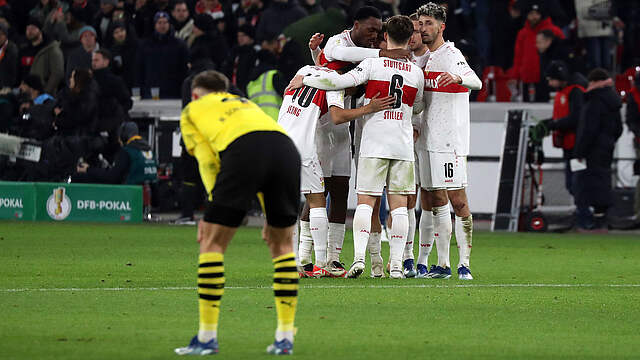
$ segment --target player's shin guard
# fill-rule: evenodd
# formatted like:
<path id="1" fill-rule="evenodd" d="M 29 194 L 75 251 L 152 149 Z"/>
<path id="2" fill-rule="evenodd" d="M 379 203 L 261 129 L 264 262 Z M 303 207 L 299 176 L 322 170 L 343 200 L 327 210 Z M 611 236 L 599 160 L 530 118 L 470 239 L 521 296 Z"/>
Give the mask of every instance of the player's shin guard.
<path id="1" fill-rule="evenodd" d="M 224 284 L 225 280 L 224 276 L 223 253 L 210 252 L 200 254 L 199 259 L 198 279 L 199 313 L 200 317 L 199 324 L 198 340 L 202 343 L 207 343 L 212 339 L 217 337 L 217 330 L 219 315 L 221 298 L 224 292 Z"/>
<path id="2" fill-rule="evenodd" d="M 356 209 L 353 222 L 354 242 L 354 262 L 357 261 L 365 262 L 365 254 L 367 247 L 371 225 L 371 217 L 374 209 L 370 206 L 365 204 L 359 204 Z"/>
<path id="3" fill-rule="evenodd" d="M 299 249 L 298 258 L 301 265 L 305 265 L 312 262 L 312 258 L 313 240 L 311 235 L 310 226 L 310 222 L 300 220 L 300 230 Z"/>
<path id="4" fill-rule="evenodd" d="M 310 209 L 310 231 L 312 236 L 316 261 L 316 265 L 319 267 L 325 267 L 327 263 L 327 243 L 328 221 L 326 208 L 322 207 L 320 208 L 314 208 Z"/>
<path id="5" fill-rule="evenodd" d="M 340 261 L 340 256 L 344 240 L 345 232 L 345 224 L 339 223 L 329 223 L 328 240 L 328 263 L 335 261 Z"/>
<path id="6" fill-rule="evenodd" d="M 445 268 L 450 268 L 449 252 L 452 229 L 452 225 L 449 205 L 448 204 L 438 207 L 433 207 L 434 225 L 434 237 L 438 254 L 438 266 Z"/>
<path id="7" fill-rule="evenodd" d="M 406 207 L 399 207 L 390 212 L 393 219 L 392 227 L 389 233 L 390 239 L 389 238 L 391 267 L 397 266 L 401 266 L 403 253 L 407 237 L 408 229 L 408 216 Z"/>
<path id="8" fill-rule="evenodd" d="M 414 255 L 413 251 L 416 226 L 416 218 L 414 209 L 408 209 L 408 231 L 402 260 L 410 259 L 414 259 Z"/>
<path id="9" fill-rule="evenodd" d="M 287 253 L 273 259 L 274 269 L 274 282 L 273 286 L 274 290 L 277 318 L 276 341 L 280 341 L 286 339 L 293 342 L 294 328 L 294 322 L 297 303 L 297 295 L 299 278 L 293 253 Z"/>
<path id="10" fill-rule="evenodd" d="M 471 214 L 467 217 L 455 217 L 455 230 L 456 240 L 459 251 L 459 261 L 458 268 L 462 266 L 469 268 L 470 254 L 472 246 L 473 220 Z"/>
<path id="11" fill-rule="evenodd" d="M 419 226 L 419 237 L 420 245 L 418 258 L 417 263 L 427 266 L 428 264 L 428 258 L 431 251 L 434 240 L 433 233 L 434 235 L 433 218 L 433 214 L 431 210 L 423 210 L 421 216 Z"/>

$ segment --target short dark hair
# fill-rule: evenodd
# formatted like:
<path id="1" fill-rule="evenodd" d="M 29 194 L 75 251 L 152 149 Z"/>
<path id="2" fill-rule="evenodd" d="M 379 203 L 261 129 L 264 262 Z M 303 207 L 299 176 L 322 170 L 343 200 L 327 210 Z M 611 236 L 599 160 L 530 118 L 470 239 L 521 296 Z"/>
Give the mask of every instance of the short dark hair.
<path id="1" fill-rule="evenodd" d="M 213 70 L 207 70 L 197 74 L 193 79 L 191 85 L 192 90 L 199 87 L 212 92 L 224 92 L 228 90 L 229 86 L 229 79 L 223 74 L 217 71 Z"/>
<path id="2" fill-rule="evenodd" d="M 187 0 L 176 0 L 173 2 L 173 6 L 171 6 L 172 11 L 173 10 L 175 9 L 177 5 L 181 4 L 185 4 L 183 5 L 187 6 L 187 10 L 188 9 L 188 5 L 186 1 Z"/>
<path id="3" fill-rule="evenodd" d="M 112 56 L 111 52 L 108 49 L 102 48 L 99 49 L 94 52 L 98 54 L 99 54 L 110 62 L 112 61 Z"/>
<path id="4" fill-rule="evenodd" d="M 365 20 L 371 17 L 373 17 L 378 19 L 382 19 L 382 17 L 380 11 L 376 8 L 372 6 L 362 6 L 364 7 L 359 8 L 355 14 L 354 17 L 354 21 L 360 21 Z"/>
<path id="5" fill-rule="evenodd" d="M 610 78 L 610 76 L 606 69 L 600 68 L 596 68 L 591 71 L 588 75 L 588 80 L 589 82 L 600 81 L 606 80 Z"/>
<path id="6" fill-rule="evenodd" d="M 425 16 L 432 17 L 437 20 L 441 21 L 442 23 L 446 23 L 447 14 L 444 6 L 439 5 L 432 2 L 423 5 L 418 8 L 416 12 L 418 16 Z"/>
<path id="7" fill-rule="evenodd" d="M 548 29 L 545 29 L 538 32 L 538 35 L 541 35 L 547 39 L 552 40 L 554 40 L 556 37 L 552 30 Z"/>
<path id="8" fill-rule="evenodd" d="M 398 44 L 402 44 L 406 42 L 410 39 L 413 34 L 413 24 L 411 20 L 408 16 L 400 15 L 396 15 L 389 18 L 386 23 L 386 31 L 389 37 L 394 43 Z"/>

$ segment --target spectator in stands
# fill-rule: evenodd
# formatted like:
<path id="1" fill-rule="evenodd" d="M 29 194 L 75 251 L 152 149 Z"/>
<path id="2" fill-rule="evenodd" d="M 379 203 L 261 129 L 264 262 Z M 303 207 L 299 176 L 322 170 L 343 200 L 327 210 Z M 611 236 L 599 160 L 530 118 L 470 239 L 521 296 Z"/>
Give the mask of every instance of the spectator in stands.
<path id="1" fill-rule="evenodd" d="M 614 44 L 614 27 L 622 28 L 624 25 L 619 18 L 614 17 L 614 10 L 612 6 L 613 1 L 591 0 L 576 0 L 575 4 L 577 19 L 577 23 L 578 37 L 585 40 L 587 52 L 588 67 L 591 69 L 599 67 L 611 70 Z"/>
<path id="2" fill-rule="evenodd" d="M 92 24 L 95 16 L 98 11 L 95 6 L 93 1 L 85 0 L 72 0 L 71 7 L 74 11 L 74 15 L 77 19 L 85 24 Z"/>
<path id="3" fill-rule="evenodd" d="M 55 93 L 64 76 L 64 62 L 63 55 L 58 42 L 49 40 L 42 32 L 42 24 L 35 19 L 29 19 L 25 33 L 27 42 L 19 51 L 22 78 L 28 74 L 34 74 L 39 76 L 43 83 L 45 91 L 52 94 Z"/>
<path id="4" fill-rule="evenodd" d="M 31 100 L 28 104 L 28 111 L 24 107 L 25 101 L 19 112 L 23 114 L 18 124 L 19 126 L 18 135 L 28 138 L 39 140 L 45 140 L 52 135 L 53 131 L 52 125 L 54 112 L 53 111 L 56 101 L 50 94 L 44 93 L 43 85 L 39 77 L 35 75 L 27 75 L 21 83 L 19 87 L 22 98 L 26 98 Z"/>
<path id="5" fill-rule="evenodd" d="M 255 29 L 250 25 L 246 24 L 239 27 L 237 38 L 237 44 L 232 50 L 228 60 L 225 65 L 224 71 L 233 84 L 244 91 L 246 91 L 246 87 L 249 82 L 250 73 L 256 61 Z"/>
<path id="6" fill-rule="evenodd" d="M 136 62 L 136 53 L 138 46 L 138 41 L 134 38 L 130 36 L 125 23 L 121 22 L 113 22 L 112 27 L 111 36 L 113 40 L 113 44 L 110 49 L 112 54 L 111 68 L 113 73 L 123 78 L 128 89 L 133 88 L 135 81 L 134 71 Z"/>
<path id="7" fill-rule="evenodd" d="M 280 52 L 280 44 L 277 34 L 265 34 L 262 43 L 262 48 L 257 54 L 257 59 L 256 64 L 249 78 L 250 81 L 247 86 L 246 92 L 249 99 L 260 106 L 264 112 L 277 121 L 279 111 L 282 101 L 282 96 L 287 83 L 284 79 L 281 73 L 277 70 L 278 64 L 278 56 Z"/>
<path id="8" fill-rule="evenodd" d="M 173 8 L 171 12 L 171 23 L 174 28 L 176 37 L 184 41 L 191 35 L 193 28 L 194 19 L 191 17 L 185 0 L 179 0 L 174 3 Z"/>
<path id="9" fill-rule="evenodd" d="M 303 0 L 301 4 L 301 5 L 309 15 L 317 14 L 318 13 L 322 13 L 324 10 L 322 6 L 318 0 Z"/>
<path id="10" fill-rule="evenodd" d="M 18 47 L 8 38 L 9 32 L 8 27 L 0 22 L 0 90 L 4 88 L 12 88 L 17 84 L 18 78 Z"/>
<path id="11" fill-rule="evenodd" d="M 196 14 L 208 14 L 214 21 L 216 26 L 214 26 L 218 33 L 224 37 L 228 45 L 232 45 L 235 41 L 237 24 L 229 1 L 211 0 L 199 0 L 196 6 Z"/>
<path id="12" fill-rule="evenodd" d="M 67 59 L 66 68 L 67 79 L 70 76 L 72 71 L 80 68 L 89 69 L 91 68 L 92 54 L 100 48 L 97 42 L 97 35 L 95 29 L 90 26 L 85 26 L 80 31 L 80 45 L 70 52 Z"/>
<path id="13" fill-rule="evenodd" d="M 97 127 L 93 129 L 96 132 L 107 132 L 110 146 L 105 155 L 109 158 L 117 149 L 117 131 L 122 122 L 128 119 L 128 112 L 131 108 L 133 104 L 129 90 L 123 79 L 113 74 L 109 68 L 111 60 L 111 53 L 105 49 L 100 49 L 93 54 L 92 61 L 93 76 L 98 86 L 100 93 L 98 100 L 98 118 Z"/>
<path id="14" fill-rule="evenodd" d="M 117 4 L 117 0 L 100 0 L 100 10 L 96 16 L 95 20 L 92 23 L 97 35 L 98 40 L 100 43 L 104 43 L 104 41 L 108 36 L 108 30 L 110 25 L 112 21 L 112 16 Z"/>
<path id="15" fill-rule="evenodd" d="M 634 87 L 630 91 L 627 97 L 626 119 L 626 123 L 629 129 L 634 135 L 633 143 L 636 151 L 636 159 L 634 163 L 634 175 L 640 175 L 640 74 L 636 74 Z M 634 206 L 634 216 L 633 220 L 640 226 L 640 180 L 638 180 L 636 186 Z"/>
<path id="16" fill-rule="evenodd" d="M 75 8 L 71 8 L 66 12 L 62 11 L 63 7 L 59 7 L 57 11 L 53 12 L 47 19 L 44 25 L 43 31 L 46 35 L 59 42 L 66 59 L 68 52 L 75 48 L 78 44 L 81 29 L 88 24 L 80 20 L 80 16 L 81 10 Z"/>
<path id="17" fill-rule="evenodd" d="M 55 119 L 53 125 L 55 131 L 59 134 L 65 136 L 94 134 L 93 130 L 96 125 L 98 114 L 98 90 L 96 85 L 92 78 L 92 72 L 88 69 L 74 69 L 71 74 L 68 87 L 66 87 L 57 95 L 57 103 L 54 109 Z"/>
<path id="18" fill-rule="evenodd" d="M 89 183 L 117 184 L 140 185 L 157 181 L 157 165 L 150 147 L 146 141 L 139 135 L 139 131 L 135 122 L 124 122 L 120 128 L 120 132 L 119 139 L 121 147 L 116 156 L 113 166 L 107 168 L 91 167 L 86 163 L 82 163 L 77 166 L 77 172 L 72 178 L 72 182 Z"/>
<path id="19" fill-rule="evenodd" d="M 168 0 L 139 0 L 135 2 L 136 9 L 134 17 L 136 31 L 139 37 L 144 38 L 151 38 L 155 32 L 155 15 L 159 12 L 168 13 L 170 9 Z"/>
<path id="20" fill-rule="evenodd" d="M 206 14 L 200 14 L 195 16 L 192 36 L 189 40 L 190 52 L 190 63 L 205 59 L 209 59 L 215 63 L 217 69 L 220 69 L 228 56 L 228 49 L 225 41 L 223 37 L 217 34 L 216 28 L 216 23 L 210 15 Z"/>
<path id="21" fill-rule="evenodd" d="M 270 6 L 265 9 L 261 17 L 258 25 L 256 31 L 259 40 L 263 40 L 267 34 L 281 34 L 284 28 L 309 14 L 299 4 L 297 0 L 273 0 Z"/>
<path id="22" fill-rule="evenodd" d="M 535 101 L 535 84 L 541 81 L 541 76 L 540 61 L 536 45 L 536 39 L 538 32 L 549 28 L 559 39 L 565 39 L 561 29 L 554 25 L 549 17 L 544 16 L 543 9 L 537 4 L 531 4 L 526 10 L 527 18 L 524 26 L 518 33 L 515 45 L 513 67 L 508 71 L 507 75 L 512 79 L 521 81 L 526 88 L 525 93 L 529 93 L 525 99 L 529 101 Z"/>
<path id="23" fill-rule="evenodd" d="M 67 3 L 56 0 L 40 0 L 36 6 L 29 12 L 29 16 L 38 20 L 43 24 L 51 17 L 55 15 L 53 12 L 58 11 L 63 13 L 67 11 L 69 7 Z"/>
<path id="24" fill-rule="evenodd" d="M 611 169 L 614 147 L 622 132 L 622 124 L 620 110 L 622 102 L 620 97 L 613 86 L 613 81 L 606 70 L 598 68 L 591 71 L 588 76 L 589 84 L 585 97 L 585 105 L 582 110 L 577 129 L 576 141 L 573 156 L 587 168 L 583 170 L 575 168 L 573 181 L 574 187 L 574 196 L 577 207 L 577 225 L 579 231 L 607 231 L 606 214 L 607 210 L 612 204 L 611 179 Z M 590 207 L 594 208 L 593 213 L 579 211 Z"/>
<path id="25" fill-rule="evenodd" d="M 246 25 L 250 25 L 254 27 L 259 23 L 260 16 L 261 16 L 264 9 L 264 4 L 262 0 L 250 0 L 246 1 L 240 1 L 240 5 L 235 10 L 233 14 L 236 19 L 239 26 Z"/>
<path id="26" fill-rule="evenodd" d="M 551 29 L 546 29 L 539 32 L 536 37 L 536 48 L 537 48 L 540 61 L 539 67 L 542 72 L 546 70 L 553 61 L 563 61 L 567 66 L 568 54 L 568 50 L 566 45 L 559 38 L 558 40 Z M 541 81 L 536 84 L 535 93 L 535 102 L 548 102 L 550 89 L 547 81 Z"/>
<path id="27" fill-rule="evenodd" d="M 155 17 L 155 31 L 152 37 L 143 41 L 140 45 L 136 62 L 136 73 L 137 79 L 136 83 L 141 89 L 141 95 L 145 98 L 150 98 L 150 89 L 153 87 L 159 87 L 159 94 L 160 98 L 180 98 L 180 87 L 187 73 L 187 65 L 189 58 L 189 52 L 185 43 L 181 40 L 174 37 L 170 30 L 169 15 L 164 12 L 158 12 Z"/>
<path id="28" fill-rule="evenodd" d="M 127 38 L 130 38 L 137 41 L 137 34 L 133 23 L 130 15 L 122 5 L 117 5 L 113 12 L 112 16 L 112 20 L 106 34 L 107 36 L 104 37 L 104 42 L 101 42 L 102 47 L 105 47 L 110 49 L 114 46 L 113 31 L 116 25 L 121 26 L 125 29 L 127 34 Z"/>

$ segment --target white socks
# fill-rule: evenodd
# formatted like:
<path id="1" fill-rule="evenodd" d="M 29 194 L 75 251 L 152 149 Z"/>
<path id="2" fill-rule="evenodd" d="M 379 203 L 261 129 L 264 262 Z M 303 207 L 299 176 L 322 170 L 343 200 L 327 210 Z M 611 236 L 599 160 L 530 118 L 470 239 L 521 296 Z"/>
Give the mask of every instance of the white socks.
<path id="1" fill-rule="evenodd" d="M 293 343 L 294 332 L 293 330 L 289 331 L 278 331 L 276 330 L 275 336 L 275 340 L 277 341 L 281 341 L 285 339 L 286 339 Z"/>
<path id="2" fill-rule="evenodd" d="M 397 266 L 401 266 L 403 252 L 407 238 L 409 224 L 407 208 L 405 207 L 399 207 L 390 212 L 393 219 L 392 226 L 389 235 L 390 253 L 391 267 Z"/>
<path id="3" fill-rule="evenodd" d="M 302 265 L 301 264 L 299 260 L 298 237 L 299 239 L 299 221 L 297 221 L 294 227 L 292 235 L 292 244 L 296 262 L 297 267 L 298 266 Z"/>
<path id="4" fill-rule="evenodd" d="M 213 339 L 217 338 L 217 330 L 199 330 L 198 333 L 198 341 L 202 343 L 206 343 L 212 340 Z"/>
<path id="5" fill-rule="evenodd" d="M 300 232 L 299 255 L 299 261 L 301 265 L 312 263 L 312 257 L 313 241 L 310 230 L 310 222 L 300 220 Z"/>
<path id="6" fill-rule="evenodd" d="M 449 204 L 437 207 L 433 207 L 434 232 L 434 236 L 438 254 L 438 266 L 445 268 L 450 267 L 449 254 L 450 242 L 452 231 L 452 225 Z"/>
<path id="7" fill-rule="evenodd" d="M 414 247 L 414 242 L 416 227 L 416 218 L 414 209 L 409 209 L 408 212 L 408 235 L 407 233 L 405 248 L 404 246 L 403 260 L 410 259 L 414 259 L 414 255 L 413 251 Z"/>
<path id="8" fill-rule="evenodd" d="M 356 209 L 353 222 L 354 244 L 354 262 L 359 261 L 364 262 L 371 226 L 371 217 L 374 209 L 370 206 L 365 204 L 359 204 Z"/>
<path id="9" fill-rule="evenodd" d="M 419 239 L 420 243 L 419 252 L 417 263 L 423 265 L 428 266 L 428 258 L 431 251 L 434 240 L 433 214 L 431 210 L 422 210 L 419 226 Z"/>
<path id="10" fill-rule="evenodd" d="M 469 262 L 472 245 L 473 222 L 472 215 L 466 217 L 455 217 L 455 233 L 459 254 L 459 261 L 458 268 L 462 266 L 469 268 Z"/>
<path id="11" fill-rule="evenodd" d="M 330 221 L 328 231 L 328 263 L 335 261 L 339 262 L 345 234 L 345 224 L 339 223 L 331 223 Z"/>
<path id="12" fill-rule="evenodd" d="M 383 262 L 381 255 L 381 233 L 370 233 L 367 245 L 367 250 L 371 257 L 373 264 L 374 259 L 380 262 Z"/>
<path id="13" fill-rule="evenodd" d="M 326 208 L 322 207 L 310 209 L 310 231 L 316 256 L 315 260 L 318 267 L 325 267 L 327 264 L 327 245 L 328 225 L 328 221 Z"/>

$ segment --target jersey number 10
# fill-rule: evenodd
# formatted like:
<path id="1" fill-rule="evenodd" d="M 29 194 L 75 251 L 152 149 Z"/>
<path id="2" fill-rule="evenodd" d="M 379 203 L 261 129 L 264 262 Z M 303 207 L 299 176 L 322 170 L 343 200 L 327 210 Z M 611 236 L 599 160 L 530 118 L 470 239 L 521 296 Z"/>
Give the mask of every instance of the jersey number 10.
<path id="1" fill-rule="evenodd" d="M 296 102 L 295 101 L 299 94 L 298 105 L 304 108 L 308 107 L 314 99 L 316 93 L 319 89 L 306 86 L 296 89 L 292 97 L 292 101 Z"/>

